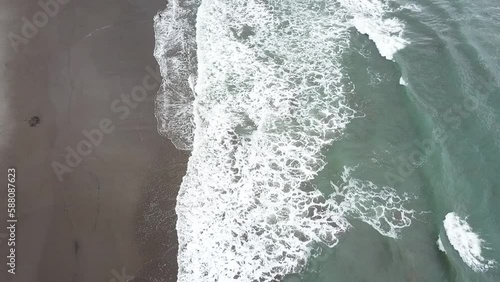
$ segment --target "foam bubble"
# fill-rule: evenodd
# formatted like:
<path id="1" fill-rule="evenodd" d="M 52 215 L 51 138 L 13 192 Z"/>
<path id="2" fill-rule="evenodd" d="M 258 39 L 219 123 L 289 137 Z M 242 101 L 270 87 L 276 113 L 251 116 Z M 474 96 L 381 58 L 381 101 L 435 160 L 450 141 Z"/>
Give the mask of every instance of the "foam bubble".
<path id="1" fill-rule="evenodd" d="M 177 200 L 179 251 L 179 281 L 273 281 L 286 275 L 303 270 L 317 242 L 332 248 L 339 242 L 339 234 L 343 234 L 351 227 L 347 217 L 362 219 L 386 236 L 396 237 L 400 229 L 410 224 L 410 211 L 403 210 L 402 204 L 407 198 L 398 196 L 394 190 L 350 178 L 346 172 L 344 182 L 335 186 L 339 193 L 327 198 L 309 183 L 325 165 L 323 149 L 340 138 L 347 124 L 357 115 L 347 104 L 346 78 L 342 71 L 341 56 L 349 48 L 351 23 L 349 8 L 335 2 L 303 0 L 285 1 L 204 0 L 198 10 L 196 29 L 198 71 L 195 83 L 188 71 L 179 76 L 184 89 L 195 86 L 195 98 L 191 109 L 183 99 L 179 107 L 189 107 L 195 125 L 192 152 Z M 346 199 L 339 203 L 339 197 Z"/>
<path id="2" fill-rule="evenodd" d="M 444 249 L 444 245 L 443 245 L 441 237 L 439 236 L 437 241 L 436 242 L 437 245 L 439 250 L 445 253 L 447 253 L 445 247 Z"/>
<path id="3" fill-rule="evenodd" d="M 353 168 L 344 167 L 342 177 L 343 183 L 339 186 L 331 182 L 334 192 L 330 197 L 331 201 L 330 204 L 338 214 L 342 214 L 351 217 L 359 219 L 370 225 L 381 234 L 388 237 L 397 238 L 400 230 L 411 225 L 412 219 L 415 215 L 416 211 L 404 207 L 414 198 L 407 194 L 399 195 L 395 189 L 385 186 L 380 187 L 369 181 L 362 181 L 351 176 Z"/>
<path id="4" fill-rule="evenodd" d="M 461 219 L 457 214 L 451 212 L 446 215 L 444 222 L 444 227 L 450 243 L 459 254 L 463 261 L 476 272 L 483 272 L 495 267 L 497 261 L 486 259 L 482 255 L 483 244 L 486 242 L 480 238 L 478 234 L 474 233 L 471 227 L 466 220 Z"/>
<path id="5" fill-rule="evenodd" d="M 186 1 L 180 0 L 169 1 L 166 9 L 154 17 L 155 45 L 154 55 L 159 65 L 163 81 L 157 96 L 155 113 L 158 123 L 158 129 L 159 133 L 168 137 L 179 150 L 192 150 L 194 128 L 192 104 L 194 100 L 194 84 L 196 83 L 197 69 L 196 44 L 195 15 L 200 2 L 199 0 Z"/>
<path id="6" fill-rule="evenodd" d="M 412 12 L 420 12 L 422 11 L 422 7 L 416 4 L 407 4 L 403 6 L 399 9 L 402 10 L 408 10 Z"/>
<path id="7" fill-rule="evenodd" d="M 192 106 L 194 98 L 194 86 L 197 76 L 196 37 L 195 19 L 201 0 L 174 0 L 168 2 L 167 9 L 156 16 L 154 22 L 156 42 L 154 54 L 159 64 L 163 79 L 157 98 L 155 115 L 157 119 L 159 133 L 168 137 L 179 150 L 192 150 L 194 131 L 193 110 Z M 361 33 L 366 34 L 374 41 L 381 55 L 392 61 L 394 53 L 405 47 L 408 42 L 402 38 L 402 34 L 404 25 L 398 20 L 394 18 L 385 18 L 385 14 L 390 10 L 385 3 L 378 1 L 365 1 L 341 0 L 339 8 L 343 8 L 347 10 L 346 18 L 350 18 L 350 23 Z M 311 7 L 316 10 L 324 5 L 324 1 L 312 1 Z M 408 9 L 414 6 L 409 5 Z"/>
<path id="8" fill-rule="evenodd" d="M 405 78 L 401 77 L 399 83 L 401 84 L 399 85 L 408 86 L 408 83 L 403 79 Z"/>
<path id="9" fill-rule="evenodd" d="M 381 1 L 357 0 L 339 0 L 339 3 L 348 10 L 351 23 L 360 33 L 365 34 L 375 43 L 380 54 L 389 60 L 393 60 L 394 54 L 405 47 L 409 42 L 403 38 L 404 24 L 398 19 L 394 17 L 386 17 L 387 13 L 393 11 L 386 3 Z"/>
<path id="10" fill-rule="evenodd" d="M 324 165 L 321 149 L 337 138 L 354 114 L 353 110 L 346 106 L 338 57 L 348 44 L 347 28 L 337 29 L 339 15 L 332 5 L 323 10 L 312 7 L 310 1 L 285 2 L 264 4 L 251 1 L 204 1 L 199 9 L 197 28 L 199 71 L 194 108 L 196 126 L 193 150 L 179 195 L 177 208 L 179 243 L 179 281 L 207 281 L 236 279 L 240 281 L 250 281 L 260 278 L 266 281 L 297 271 L 304 267 L 313 242 L 322 241 L 332 248 L 338 242 L 337 235 L 350 227 L 345 219 L 329 210 L 320 191 L 301 189 L 303 183 L 311 180 Z"/>

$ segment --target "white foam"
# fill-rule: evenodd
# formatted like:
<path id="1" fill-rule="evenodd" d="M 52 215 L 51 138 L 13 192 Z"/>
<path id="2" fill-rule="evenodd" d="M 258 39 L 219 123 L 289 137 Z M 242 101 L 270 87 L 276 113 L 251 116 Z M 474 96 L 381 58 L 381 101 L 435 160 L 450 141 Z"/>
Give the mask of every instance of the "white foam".
<path id="1" fill-rule="evenodd" d="M 193 19 L 201 0 L 174 0 L 168 2 L 168 8 L 156 16 L 154 20 L 156 42 L 154 54 L 158 62 L 163 78 L 163 82 L 157 97 L 155 115 L 157 119 L 159 133 L 168 137 L 178 149 L 191 151 L 194 131 L 193 112 L 192 105 L 194 98 L 193 86 L 197 76 L 196 46 L 195 37 L 196 32 Z M 388 59 L 392 60 L 395 53 L 405 47 L 408 42 L 402 36 L 404 26 L 397 18 L 385 18 L 386 13 L 391 11 L 385 2 L 366 0 L 362 1 L 346 0 L 340 0 L 341 8 L 347 9 L 346 18 L 350 19 L 349 23 L 353 25 L 360 33 L 367 34 L 376 45 L 381 55 Z M 322 1 L 317 1 L 317 8 L 322 6 Z M 412 4 L 407 7 L 407 9 L 413 8 Z M 289 0 L 280 0 L 286 2 Z"/>
<path id="2" fill-rule="evenodd" d="M 407 4 L 401 7 L 400 10 L 408 10 L 412 12 L 420 12 L 422 11 L 422 7 L 416 4 L 412 4 L 414 3 L 410 4 Z"/>
<path id="3" fill-rule="evenodd" d="M 380 54 L 389 60 L 393 60 L 394 54 L 405 47 L 409 42 L 403 37 L 404 25 L 400 20 L 394 17 L 386 18 L 387 13 L 392 11 L 385 2 L 376 0 L 338 0 L 348 11 L 352 24 L 360 33 L 365 34 L 374 42 Z"/>
<path id="4" fill-rule="evenodd" d="M 363 181 L 350 176 L 354 169 L 352 168 L 344 167 L 341 185 L 331 184 L 335 192 L 331 194 L 329 203 L 337 213 L 354 218 L 359 219 L 370 225 L 381 234 L 388 237 L 398 238 L 401 229 L 410 226 L 416 211 L 404 207 L 413 197 L 407 194 L 399 195 L 394 188 L 383 186 L 381 187 L 369 181 Z"/>
<path id="5" fill-rule="evenodd" d="M 168 1 L 167 9 L 154 17 L 155 39 L 155 45 L 154 56 L 158 62 L 163 79 L 156 101 L 155 115 L 157 119 L 159 133 L 168 137 L 179 150 L 192 150 L 194 128 L 192 104 L 194 99 L 193 87 L 196 82 L 197 67 L 196 54 L 196 43 L 194 19 L 199 0 L 186 1 L 180 0 Z"/>
<path id="6" fill-rule="evenodd" d="M 442 242 L 442 240 L 440 236 L 439 236 L 437 241 L 436 242 L 437 245 L 439 250 L 445 253 L 447 253 L 445 248 Z"/>
<path id="7" fill-rule="evenodd" d="M 405 78 L 401 77 L 399 83 L 401 84 L 399 85 L 408 86 L 408 83 L 403 79 Z"/>
<path id="8" fill-rule="evenodd" d="M 474 233 L 471 227 L 466 220 L 461 219 L 457 214 L 451 212 L 446 215 L 444 222 L 444 227 L 450 243 L 459 254 L 463 261 L 476 272 L 483 272 L 495 267 L 496 261 L 487 259 L 482 256 L 482 251 L 485 241 L 480 238 L 478 234 Z"/>
<path id="9" fill-rule="evenodd" d="M 351 227 L 348 218 L 359 218 L 387 236 L 396 237 L 400 229 L 410 224 L 412 211 L 405 210 L 402 205 L 407 201 L 407 196 L 399 197 L 393 189 L 350 178 L 351 169 L 345 169 L 343 183 L 332 184 L 335 189 L 331 197 L 326 197 L 309 183 L 325 165 L 323 149 L 342 136 L 345 127 L 357 113 L 347 106 L 341 58 L 349 46 L 351 22 L 349 7 L 326 1 L 296 0 L 292 1 L 204 0 L 198 10 L 196 34 L 198 63 L 198 74 L 196 82 L 188 75 L 180 77 L 188 88 L 194 85 L 196 93 L 192 110 L 195 127 L 190 160 L 177 200 L 179 250 L 178 259 L 179 268 L 178 281 L 269 281 L 304 268 L 316 242 L 332 247 L 338 243 L 338 235 L 346 232 Z"/>

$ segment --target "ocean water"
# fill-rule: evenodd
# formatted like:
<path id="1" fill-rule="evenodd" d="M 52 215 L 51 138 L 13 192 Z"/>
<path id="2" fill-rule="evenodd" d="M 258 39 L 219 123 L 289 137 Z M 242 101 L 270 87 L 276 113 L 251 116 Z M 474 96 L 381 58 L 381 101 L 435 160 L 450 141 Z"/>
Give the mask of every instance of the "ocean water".
<path id="1" fill-rule="evenodd" d="M 192 152 L 177 200 L 179 251 L 179 281 L 308 281 L 500 281 L 500 80 L 500 3 L 492 0 L 467 1 L 300 0 L 173 0 L 155 17 L 156 53 L 164 81 L 157 100 L 158 129 L 180 149 Z"/>

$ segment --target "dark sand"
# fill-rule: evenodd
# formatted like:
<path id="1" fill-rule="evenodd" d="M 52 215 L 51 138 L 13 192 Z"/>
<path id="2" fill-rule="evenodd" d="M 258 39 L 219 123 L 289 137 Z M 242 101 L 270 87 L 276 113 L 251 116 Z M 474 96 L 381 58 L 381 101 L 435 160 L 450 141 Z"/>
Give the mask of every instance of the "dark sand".
<path id="1" fill-rule="evenodd" d="M 111 109 L 114 100 L 129 94 L 135 86 L 143 84 L 147 65 L 156 71 L 157 65 L 152 55 L 154 44 L 152 20 L 155 13 L 166 6 L 165 0 L 69 0 L 28 42 L 20 45 L 17 55 L 6 36 L 11 32 L 21 35 L 22 17 L 32 18 L 35 13 L 42 10 L 35 0 L 0 0 L 0 149 L 1 165 L 0 180 L 6 188 L 7 168 L 12 166 L 17 168 L 17 234 L 16 275 L 7 274 L 6 257 L 8 253 L 5 228 L 0 228 L 0 281 L 39 282 L 125 282 L 129 276 L 135 276 L 129 281 L 175 281 L 177 269 L 176 259 L 177 249 L 175 226 L 175 197 L 186 168 L 187 154 L 176 150 L 168 139 L 157 135 L 154 103 L 157 87 L 147 92 L 147 98 L 122 116 Z M 65 165 L 66 146 L 76 149 L 79 142 L 87 139 L 81 131 L 99 128 L 99 122 L 108 117 L 115 129 L 104 137 L 72 172 L 63 174 L 63 182 L 59 181 L 51 165 L 55 161 Z M 0 225 L 7 225 L 7 189 L 0 189 Z M 39 117 L 39 123 L 30 120 L 34 115 Z"/>

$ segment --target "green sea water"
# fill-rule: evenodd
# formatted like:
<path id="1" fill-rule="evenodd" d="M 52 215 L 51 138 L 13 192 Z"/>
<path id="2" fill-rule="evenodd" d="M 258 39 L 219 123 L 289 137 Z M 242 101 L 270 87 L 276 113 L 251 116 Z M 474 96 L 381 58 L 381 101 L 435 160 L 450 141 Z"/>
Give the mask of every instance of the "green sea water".
<path id="1" fill-rule="evenodd" d="M 370 180 L 378 186 L 391 186 L 401 193 L 406 192 L 415 195 L 411 208 L 423 212 L 416 215 L 411 226 L 403 230 L 397 240 L 381 235 L 362 221 L 352 223 L 354 227 L 333 250 L 328 250 L 311 264 L 306 275 L 297 281 L 324 282 L 363 281 L 500 281 L 499 265 L 486 271 L 475 271 L 466 264 L 448 239 L 443 223 L 446 215 L 453 212 L 466 221 L 473 232 L 483 240 L 481 254 L 484 259 L 500 262 L 500 90 L 499 86 L 500 64 L 500 3 L 496 1 L 419 1 L 412 2 L 418 6 L 418 10 L 397 11 L 394 15 L 405 22 L 405 37 L 412 43 L 396 54 L 394 62 L 382 58 L 368 36 L 355 33 L 352 38 L 352 52 L 345 56 L 344 62 L 355 89 L 350 100 L 353 107 L 366 115 L 362 118 L 355 119 L 348 125 L 343 139 L 335 143 L 327 152 L 328 165 L 315 181 L 325 194 L 329 192 L 328 181 L 339 181 L 339 172 L 345 166 L 357 166 L 353 174 L 356 178 Z M 440 235 L 446 252 L 439 250 L 436 242 Z"/>

